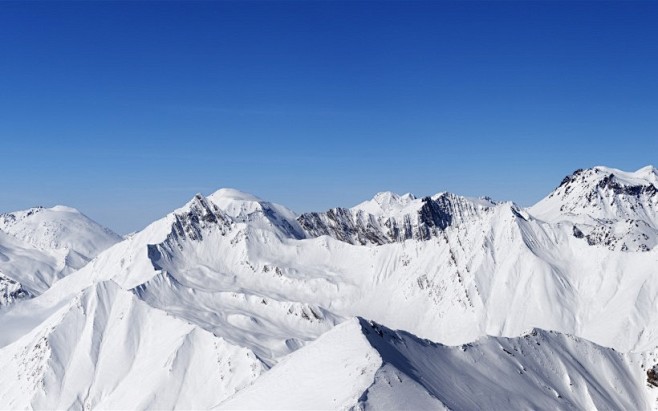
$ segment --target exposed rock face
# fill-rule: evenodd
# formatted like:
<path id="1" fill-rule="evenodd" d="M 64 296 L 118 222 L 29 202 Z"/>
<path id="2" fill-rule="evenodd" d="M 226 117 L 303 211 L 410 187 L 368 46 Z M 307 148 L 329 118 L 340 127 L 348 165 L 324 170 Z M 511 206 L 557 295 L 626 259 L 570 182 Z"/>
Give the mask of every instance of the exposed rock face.
<path id="1" fill-rule="evenodd" d="M 650 388 L 654 388 L 658 387 L 658 364 L 657 364 L 647 370 L 647 383 Z"/>
<path id="2" fill-rule="evenodd" d="M 230 222 L 224 214 L 215 204 L 208 202 L 206 198 L 198 193 L 189 204 L 187 210 L 175 214 L 175 219 L 170 236 L 177 239 L 181 239 L 188 238 L 200 242 L 203 238 L 202 230 L 213 227 L 217 228 L 224 233 L 230 228 Z"/>
<path id="3" fill-rule="evenodd" d="M 30 293 L 26 290 L 25 290 L 21 284 L 7 277 L 0 273 L 0 309 L 4 306 L 8 306 L 16 301 L 32 297 Z"/>
<path id="4" fill-rule="evenodd" d="M 324 235 L 328 235 L 342 241 L 354 244 L 382 244 L 391 242 L 391 237 L 396 238 L 400 236 L 406 238 L 411 236 L 411 223 L 407 217 L 401 224 L 394 220 L 387 220 L 382 228 L 376 217 L 372 215 L 366 215 L 362 212 L 353 213 L 350 209 L 342 208 L 334 208 L 324 213 L 306 213 L 297 218 L 300 224 L 311 237 L 318 237 Z"/>
<path id="5" fill-rule="evenodd" d="M 374 199 L 351 208 L 335 208 L 323 213 L 304 213 L 297 220 L 309 237 L 329 236 L 348 243 L 366 245 L 379 245 L 410 240 L 429 240 L 451 226 L 466 220 L 477 218 L 495 205 L 492 201 L 478 199 L 474 200 L 448 193 L 443 193 L 418 199 L 410 195 L 400 196 L 390 193 L 380 193 Z"/>

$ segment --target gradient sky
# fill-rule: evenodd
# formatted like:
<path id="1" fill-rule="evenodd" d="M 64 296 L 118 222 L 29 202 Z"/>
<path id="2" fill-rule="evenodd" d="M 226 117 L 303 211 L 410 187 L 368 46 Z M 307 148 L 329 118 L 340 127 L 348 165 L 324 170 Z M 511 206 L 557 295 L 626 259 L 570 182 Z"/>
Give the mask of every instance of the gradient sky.
<path id="1" fill-rule="evenodd" d="M 658 163 L 658 2 L 355 2 L 174 2 L 0 2 L 0 212 L 66 203 L 122 234 L 140 228 L 189 200 L 197 192 L 208 194 L 221 187 L 236 187 L 301 212 L 355 204 L 385 190 L 423 195 L 444 191 L 473 196 L 487 195 L 528 206 L 543 197 L 574 169 L 602 165 L 631 170 Z"/>

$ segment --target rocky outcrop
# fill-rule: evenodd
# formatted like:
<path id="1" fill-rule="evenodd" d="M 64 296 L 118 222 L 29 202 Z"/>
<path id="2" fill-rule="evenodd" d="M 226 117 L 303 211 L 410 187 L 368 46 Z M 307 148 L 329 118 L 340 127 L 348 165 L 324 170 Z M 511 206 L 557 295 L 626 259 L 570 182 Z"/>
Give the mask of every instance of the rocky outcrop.
<path id="1" fill-rule="evenodd" d="M 361 205 L 351 208 L 334 208 L 322 213 L 315 212 L 302 214 L 297 220 L 310 238 L 326 235 L 351 244 L 370 245 L 379 245 L 410 240 L 429 240 L 448 228 L 462 221 L 479 217 L 495 205 L 491 200 L 473 200 L 448 193 L 442 193 L 431 197 L 417 199 L 410 197 L 403 201 L 403 197 L 393 196 L 400 203 L 394 204 L 381 204 L 381 208 L 373 210 L 372 203 L 377 201 L 378 197 Z"/>
<path id="2" fill-rule="evenodd" d="M 21 284 L 7 277 L 0 273 L 0 307 L 7 306 L 12 304 L 17 301 L 24 299 L 30 298 L 33 296 L 26 290 L 25 290 Z"/>

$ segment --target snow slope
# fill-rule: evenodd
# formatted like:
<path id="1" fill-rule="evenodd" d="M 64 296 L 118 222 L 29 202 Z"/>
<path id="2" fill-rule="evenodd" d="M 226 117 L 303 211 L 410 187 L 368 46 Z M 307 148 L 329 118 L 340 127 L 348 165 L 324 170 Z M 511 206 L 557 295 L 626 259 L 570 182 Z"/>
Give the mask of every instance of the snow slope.
<path id="1" fill-rule="evenodd" d="M 645 387 L 646 376 L 635 361 L 628 356 L 574 337 L 558 333 L 536 330 L 517 338 L 487 337 L 460 347 L 449 347 L 419 339 L 411 334 L 390 329 L 363 319 L 352 319 L 338 326 L 307 346 L 292 354 L 249 386 L 219 405 L 219 409 L 458 409 L 649 409 L 651 398 Z"/>
<path id="2" fill-rule="evenodd" d="M 634 172 L 625 172 L 620 170 L 599 166 L 585 170 L 578 170 L 564 179 L 556 190 L 529 210 L 531 214 L 544 221 L 571 225 L 574 234 L 584 239 L 591 245 L 603 245 L 613 250 L 630 251 L 648 251 L 658 243 L 658 171 L 650 165 Z"/>
<path id="3" fill-rule="evenodd" d="M 58 255 L 37 249 L 15 238 L 0 231 L 0 284 L 4 284 L 3 289 L 7 290 L 14 289 L 22 289 L 22 299 L 45 291 L 57 277 L 59 272 L 64 269 L 63 258 L 57 259 Z M 10 293 L 3 292 L 0 302 L 0 306 L 5 306 L 15 300 Z"/>
<path id="4" fill-rule="evenodd" d="M 64 206 L 56 206 L 51 208 L 34 208 L 27 210 L 10 213 L 0 214 L 0 230 L 31 245 L 43 250 L 52 250 L 65 249 L 70 252 L 68 263 L 73 268 L 79 268 L 102 251 L 123 238 L 90 219 L 76 209 Z"/>
<path id="5" fill-rule="evenodd" d="M 25 291 L 24 296 L 32 296 L 42 293 L 56 280 L 82 267 L 108 247 L 122 240 L 120 236 L 101 226 L 73 208 L 61 206 L 50 208 L 36 208 L 10 213 L 0 214 L 0 290 L 4 288 L 2 284 L 13 283 Z M 13 300 L 5 291 L 0 297 L 0 305 L 4 305 Z"/>
<path id="6" fill-rule="evenodd" d="M 209 408 L 255 379 L 263 369 L 262 365 L 249 350 L 231 345 L 209 333 L 148 306 L 110 281 L 102 281 L 79 292 L 74 297 L 46 309 L 48 313 L 27 333 L 4 336 L 0 353 L 0 366 L 4 370 L 0 377 L 0 409 L 34 409 L 198 409 Z M 27 316 L 29 311 L 36 312 L 44 310 L 37 298 L 16 306 L 13 315 L 15 321 Z"/>

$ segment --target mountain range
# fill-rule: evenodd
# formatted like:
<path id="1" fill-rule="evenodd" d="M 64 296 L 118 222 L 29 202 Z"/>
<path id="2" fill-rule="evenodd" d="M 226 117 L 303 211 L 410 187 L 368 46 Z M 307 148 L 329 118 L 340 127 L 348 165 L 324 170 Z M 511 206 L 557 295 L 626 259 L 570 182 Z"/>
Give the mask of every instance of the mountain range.
<path id="1" fill-rule="evenodd" d="M 421 197 L 384 192 L 356 206 L 298 215 L 287 208 L 233 189 L 222 189 L 207 196 L 196 194 L 187 204 L 131 235 L 123 238 L 69 207 L 38 208 L 0 215 L 0 367 L 0 408 L 7 409 L 381 409 L 650 409 L 658 406 L 658 171 L 650 165 L 632 173 L 605 167 L 576 170 L 535 206 L 524 208 L 514 203 L 442 193 Z"/>

